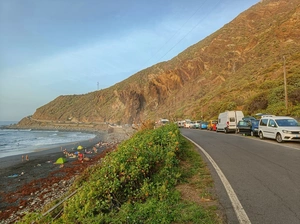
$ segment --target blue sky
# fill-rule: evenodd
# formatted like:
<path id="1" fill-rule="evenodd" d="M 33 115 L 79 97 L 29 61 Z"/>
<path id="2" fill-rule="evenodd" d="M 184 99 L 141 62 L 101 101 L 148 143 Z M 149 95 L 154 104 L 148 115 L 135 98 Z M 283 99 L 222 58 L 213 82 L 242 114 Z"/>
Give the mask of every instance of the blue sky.
<path id="1" fill-rule="evenodd" d="M 46 104 L 61 95 L 83 94 L 101 89 L 107 88 L 125 79 L 143 69 L 159 62 L 169 60 L 190 46 L 200 41 L 222 27 L 233 19 L 239 14 L 260 1 L 258 0 L 126 0 L 112 0 L 108 1 L 98 0 L 0 0 L 0 121 L 19 121 L 24 117 L 33 114 L 36 109 Z"/>

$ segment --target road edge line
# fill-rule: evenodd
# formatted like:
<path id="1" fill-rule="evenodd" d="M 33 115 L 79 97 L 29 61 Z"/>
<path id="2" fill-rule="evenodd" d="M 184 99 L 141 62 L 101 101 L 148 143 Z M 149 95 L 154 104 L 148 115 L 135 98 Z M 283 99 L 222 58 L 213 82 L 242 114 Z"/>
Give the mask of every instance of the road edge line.
<path id="1" fill-rule="evenodd" d="M 211 163 L 214 168 L 215 169 L 223 184 L 230 200 L 231 202 L 237 217 L 239 223 L 244 224 L 251 224 L 251 222 L 249 218 L 239 200 L 232 187 L 226 177 L 216 163 L 208 153 L 200 146 L 192 140 L 189 138 L 183 135 L 186 138 L 199 148 L 204 154 Z"/>

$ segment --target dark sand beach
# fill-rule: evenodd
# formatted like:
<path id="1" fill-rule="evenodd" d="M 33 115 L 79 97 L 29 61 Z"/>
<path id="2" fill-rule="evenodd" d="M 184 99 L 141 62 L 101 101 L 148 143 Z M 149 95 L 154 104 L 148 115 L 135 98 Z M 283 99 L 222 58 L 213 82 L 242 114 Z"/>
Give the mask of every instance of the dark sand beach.
<path id="1" fill-rule="evenodd" d="M 13 223 L 25 214 L 26 211 L 33 211 L 41 209 L 44 205 L 66 193 L 69 187 L 73 183 L 74 179 L 88 167 L 96 163 L 110 151 L 114 149 L 120 140 L 116 141 L 114 137 L 103 139 L 103 136 L 98 136 L 93 139 L 75 143 L 68 144 L 53 148 L 39 151 L 28 154 L 28 162 L 25 155 L 22 161 L 22 155 L 18 155 L 0 158 L 0 223 Z M 94 145 L 103 140 L 109 144 L 98 148 L 98 153 L 85 154 L 85 157 L 89 157 L 90 161 L 79 162 L 77 158 L 66 158 L 66 163 L 62 166 L 59 164 L 54 164 L 59 157 L 66 157 L 62 150 L 66 149 L 68 152 L 77 151 L 78 144 L 91 151 Z"/>

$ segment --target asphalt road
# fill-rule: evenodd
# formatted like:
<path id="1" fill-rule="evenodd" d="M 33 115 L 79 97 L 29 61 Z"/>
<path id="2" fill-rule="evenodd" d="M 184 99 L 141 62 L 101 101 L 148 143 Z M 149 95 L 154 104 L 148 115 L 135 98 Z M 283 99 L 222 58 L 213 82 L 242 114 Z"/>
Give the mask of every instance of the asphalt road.
<path id="1" fill-rule="evenodd" d="M 228 134 L 196 129 L 181 129 L 181 133 L 195 142 L 210 156 L 224 174 L 236 195 L 244 211 L 248 217 L 248 220 L 243 223 L 274 224 L 300 224 L 300 143 L 278 143 L 272 140 L 260 140 L 259 138 L 242 136 L 237 134 Z M 199 149 L 200 153 L 207 162 L 215 182 L 216 190 L 221 204 L 227 216 L 228 223 L 242 223 L 238 218 L 226 189 L 211 162 L 207 158 L 203 152 Z"/>

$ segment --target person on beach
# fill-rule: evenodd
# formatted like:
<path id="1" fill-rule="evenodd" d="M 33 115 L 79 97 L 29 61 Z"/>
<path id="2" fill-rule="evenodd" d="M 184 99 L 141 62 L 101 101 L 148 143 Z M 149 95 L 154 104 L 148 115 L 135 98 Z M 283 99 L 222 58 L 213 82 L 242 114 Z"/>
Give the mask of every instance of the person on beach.
<path id="1" fill-rule="evenodd" d="M 69 154 L 65 148 L 63 151 L 63 152 L 67 158 L 69 155 Z"/>
<path id="2" fill-rule="evenodd" d="M 84 158 L 84 154 L 80 152 L 78 154 L 78 160 L 82 162 L 83 163 Z"/>

